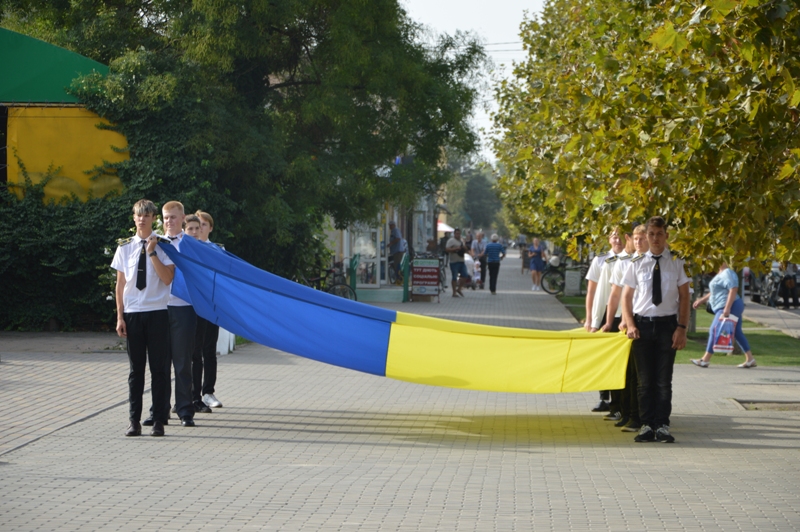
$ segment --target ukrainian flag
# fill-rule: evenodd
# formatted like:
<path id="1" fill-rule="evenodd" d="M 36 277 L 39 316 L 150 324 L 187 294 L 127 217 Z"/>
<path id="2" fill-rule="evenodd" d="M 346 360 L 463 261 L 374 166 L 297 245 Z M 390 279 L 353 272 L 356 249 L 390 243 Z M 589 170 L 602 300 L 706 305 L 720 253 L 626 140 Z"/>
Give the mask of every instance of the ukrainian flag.
<path id="1" fill-rule="evenodd" d="M 192 303 L 198 315 L 234 333 L 266 346 L 318 361 L 372 374 L 415 383 L 466 389 L 505 392 L 538 393 L 578 392 L 624 388 L 630 340 L 620 334 L 591 334 L 584 331 L 544 331 L 477 325 L 392 311 L 348 300 L 306 287 L 261 270 L 216 247 L 185 236 L 179 253 L 169 243 L 161 246 L 178 267 L 172 289 L 174 294 Z"/>

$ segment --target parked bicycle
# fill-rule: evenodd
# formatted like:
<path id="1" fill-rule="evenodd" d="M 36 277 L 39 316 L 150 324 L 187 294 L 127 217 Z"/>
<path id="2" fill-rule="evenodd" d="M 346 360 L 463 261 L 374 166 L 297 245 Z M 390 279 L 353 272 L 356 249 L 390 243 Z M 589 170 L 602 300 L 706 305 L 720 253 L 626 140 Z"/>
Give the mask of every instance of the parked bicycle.
<path id="1" fill-rule="evenodd" d="M 326 292 L 350 300 L 357 301 L 357 296 L 355 291 L 346 283 L 346 279 L 340 262 L 337 267 L 324 270 L 323 275 L 314 277 L 307 278 L 302 275 L 298 282 L 312 288 Z"/>
<path id="2" fill-rule="evenodd" d="M 560 256 L 553 256 L 550 259 L 542 276 L 541 283 L 542 288 L 547 294 L 556 295 L 564 293 L 566 282 L 566 271 L 578 271 L 581 279 L 585 278 L 589 266 L 581 264 L 574 266 L 569 266 L 563 265 Z"/>

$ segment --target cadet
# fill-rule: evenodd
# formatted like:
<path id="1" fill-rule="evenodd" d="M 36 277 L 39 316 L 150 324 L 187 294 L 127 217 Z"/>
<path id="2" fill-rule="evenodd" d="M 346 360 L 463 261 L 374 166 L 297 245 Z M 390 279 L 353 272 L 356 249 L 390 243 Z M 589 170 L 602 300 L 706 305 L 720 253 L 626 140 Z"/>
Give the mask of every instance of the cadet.
<path id="1" fill-rule="evenodd" d="M 119 241 L 111 266 L 117 270 L 116 289 L 117 324 L 116 329 L 119 336 L 127 339 L 127 350 L 130 366 L 129 379 L 129 415 L 130 423 L 125 436 L 141 436 L 142 397 L 145 383 L 145 366 L 149 359 L 154 422 L 150 436 L 163 436 L 165 423 L 169 416 L 170 384 L 170 333 L 167 307 L 170 297 L 170 287 L 174 274 L 174 265 L 165 252 L 157 247 L 158 237 L 152 230 L 154 218 L 158 211 L 151 201 L 142 199 L 133 206 L 133 217 L 136 227 L 136 236 Z"/>
<path id="2" fill-rule="evenodd" d="M 618 230 L 614 229 L 608 236 L 609 243 L 613 248 L 608 252 L 595 256 L 586 275 L 587 285 L 587 293 L 585 301 L 586 307 L 586 315 L 584 326 L 587 332 L 595 332 L 602 326 L 605 315 L 605 309 L 610 291 L 607 272 L 602 283 L 601 278 L 607 261 L 615 261 L 617 255 L 624 252 L 624 245 L 620 239 Z M 609 403 L 612 398 L 608 390 L 599 391 L 600 397 L 599 403 L 591 410 L 595 412 L 603 412 L 611 410 L 612 414 L 618 410 L 619 405 Z"/>
<path id="3" fill-rule="evenodd" d="M 683 260 L 674 258 L 666 247 L 668 236 L 664 219 L 658 216 L 650 219 L 646 224 L 649 249 L 644 255 L 633 259 L 623 279 L 624 286 L 622 295 L 623 319 L 627 328 L 627 336 L 633 340 L 631 355 L 635 360 L 639 382 L 638 391 L 639 408 L 642 426 L 634 442 L 675 442 L 669 427 L 672 404 L 672 377 L 676 351 L 684 348 L 686 344 L 686 329 L 690 311 L 689 280 L 685 272 Z"/>
<path id="4" fill-rule="evenodd" d="M 620 410 L 623 418 L 614 424 L 624 432 L 638 432 L 641 427 L 638 400 L 638 382 L 634 357 L 629 355 L 626 373 L 626 384 L 620 399 Z M 645 225 L 634 223 L 633 237 L 632 241 L 635 254 L 617 262 L 612 274 L 612 289 L 607 306 L 607 315 L 614 314 L 621 310 L 620 301 L 624 286 L 623 279 L 632 259 L 642 255 L 648 251 L 649 247 L 647 240 L 646 229 Z M 600 331 L 604 332 L 611 332 L 613 323 L 606 323 Z M 626 328 L 624 322 L 620 322 L 618 329 L 622 330 Z"/>

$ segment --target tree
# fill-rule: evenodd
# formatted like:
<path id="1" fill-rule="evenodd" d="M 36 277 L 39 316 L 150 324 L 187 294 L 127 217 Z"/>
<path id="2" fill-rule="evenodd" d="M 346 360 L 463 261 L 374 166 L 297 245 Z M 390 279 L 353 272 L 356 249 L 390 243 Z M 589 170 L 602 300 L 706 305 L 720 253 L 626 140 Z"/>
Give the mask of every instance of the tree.
<path id="1" fill-rule="evenodd" d="M 286 2 L 251 0 L 237 3 L 179 0 L 79 0 L 48 2 L 40 0 L 0 0 L 1 24 L 42 38 L 110 64 L 108 77 L 90 76 L 76 81 L 71 89 L 88 107 L 109 120 L 128 138 L 131 158 L 116 169 L 126 188 L 118 203 L 125 216 L 134 200 L 144 196 L 158 203 L 177 198 L 191 209 L 203 209 L 214 214 L 217 239 L 248 261 L 285 276 L 327 255 L 318 237 L 329 216 L 340 229 L 355 221 L 373 219 L 386 202 L 409 206 L 423 195 L 437 190 L 450 176 L 440 163 L 446 147 L 466 154 L 476 148 L 476 136 L 468 123 L 477 95 L 474 83 L 485 57 L 476 39 L 464 33 L 426 41 L 422 28 L 410 20 L 395 0 L 301 0 Z M 390 165 L 396 155 L 414 155 L 414 165 Z"/>
<path id="2" fill-rule="evenodd" d="M 529 231 L 559 231 L 572 239 L 573 250 L 578 237 L 606 234 L 609 228 L 621 222 L 643 221 L 652 215 L 663 214 L 670 222 L 671 248 L 701 264 L 722 259 L 758 268 L 762 260 L 800 260 L 800 172 L 800 143 L 798 113 L 800 92 L 793 81 L 800 77 L 800 9 L 790 1 L 718 0 L 699 5 L 686 1 L 608 3 L 599 1 L 551 0 L 539 20 L 524 21 L 521 34 L 530 57 L 515 69 L 515 78 L 497 86 L 500 108 L 494 123 L 503 134 L 494 147 L 506 171 L 499 182 L 504 199 L 519 220 L 530 220 Z"/>

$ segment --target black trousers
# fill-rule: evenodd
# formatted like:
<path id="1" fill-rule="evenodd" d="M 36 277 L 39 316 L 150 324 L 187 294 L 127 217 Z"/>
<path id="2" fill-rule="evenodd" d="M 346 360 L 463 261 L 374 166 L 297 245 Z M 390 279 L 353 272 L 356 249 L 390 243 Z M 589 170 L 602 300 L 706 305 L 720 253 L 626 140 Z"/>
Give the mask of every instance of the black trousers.
<path id="1" fill-rule="evenodd" d="M 639 330 L 640 338 L 633 341 L 631 351 L 631 355 L 635 360 L 638 379 L 638 395 L 640 418 L 642 424 L 648 425 L 654 429 L 670 423 L 672 392 L 672 384 L 673 370 L 676 352 L 672 347 L 672 337 L 677 327 L 677 316 L 668 321 L 650 322 L 636 320 L 636 325 Z"/>
<path id="2" fill-rule="evenodd" d="M 638 395 L 638 381 L 635 360 L 632 352 L 629 357 L 626 372 L 626 381 L 624 390 L 622 390 L 620 400 L 620 409 L 622 416 L 634 422 L 635 425 L 640 423 Z"/>
<path id="3" fill-rule="evenodd" d="M 500 262 L 493 262 L 488 264 L 490 292 L 496 292 L 498 274 L 499 272 Z M 482 271 L 483 269 L 483 262 L 482 264 Z"/>
<path id="4" fill-rule="evenodd" d="M 214 394 L 217 374 L 216 346 L 219 333 L 219 326 L 210 322 L 198 315 L 192 365 L 193 382 L 192 389 L 193 401 L 200 402 L 204 394 Z"/>
<path id="5" fill-rule="evenodd" d="M 607 393 L 606 397 L 609 402 L 609 413 L 622 412 L 623 410 L 622 405 L 624 390 L 609 390 L 607 391 L 601 391 L 601 400 L 603 392 Z M 621 322 L 621 318 L 615 318 L 612 320 L 612 324 L 610 332 L 619 332 L 619 325 Z M 604 313 L 604 315 L 601 326 L 605 325 L 606 317 Z"/>
<path id="6" fill-rule="evenodd" d="M 169 417 L 170 381 L 170 332 L 168 311 L 164 310 L 123 314 L 127 332 L 127 349 L 130 368 L 128 381 L 130 410 L 129 417 L 131 421 L 141 421 L 146 364 L 149 360 L 151 379 L 151 390 L 154 420 L 166 421 Z"/>
<path id="7" fill-rule="evenodd" d="M 193 357 L 197 323 L 197 316 L 192 306 L 168 306 L 170 329 L 170 339 L 172 362 L 175 375 L 175 403 L 176 411 L 180 418 L 193 418 L 195 411 L 193 404 L 192 390 L 193 386 Z"/>
<path id="8" fill-rule="evenodd" d="M 487 266 L 487 258 L 485 254 L 484 256 L 480 258 L 481 286 L 485 285 L 486 280 Z M 491 280 L 491 270 L 489 267 L 489 274 Z M 492 291 L 495 291 L 495 288 L 491 288 Z M 497 264 L 499 269 L 499 262 L 495 264 Z M 495 274 L 496 277 L 496 271 Z M 495 285 L 496 288 L 496 282 Z"/>

